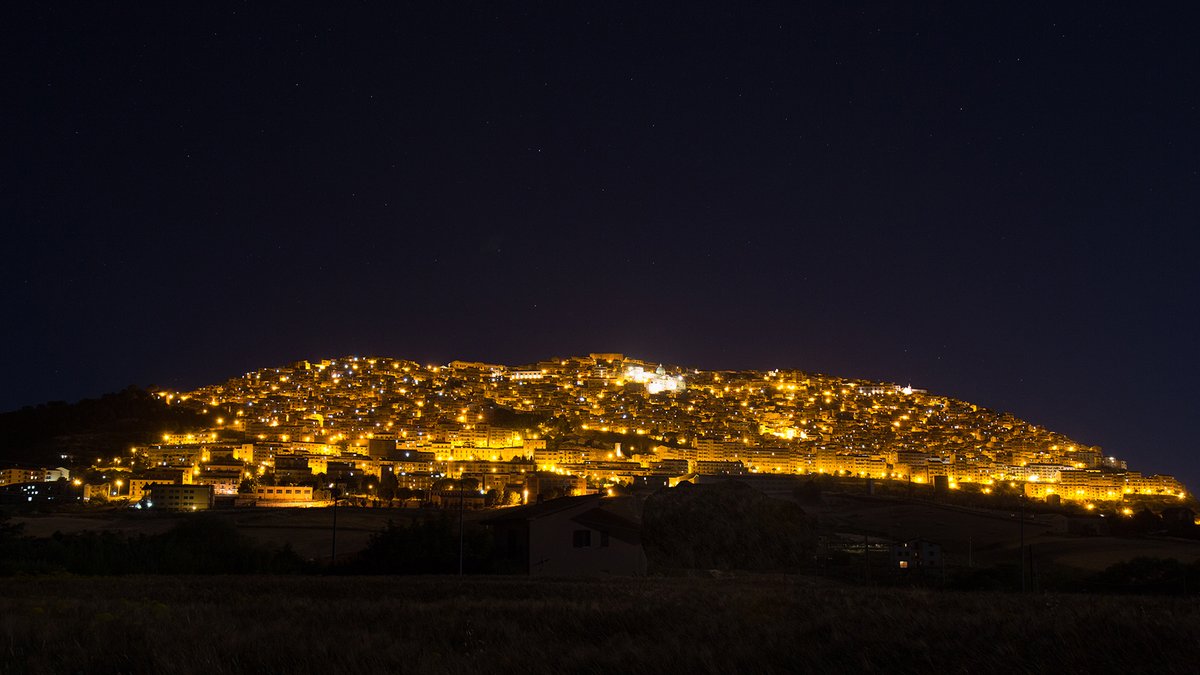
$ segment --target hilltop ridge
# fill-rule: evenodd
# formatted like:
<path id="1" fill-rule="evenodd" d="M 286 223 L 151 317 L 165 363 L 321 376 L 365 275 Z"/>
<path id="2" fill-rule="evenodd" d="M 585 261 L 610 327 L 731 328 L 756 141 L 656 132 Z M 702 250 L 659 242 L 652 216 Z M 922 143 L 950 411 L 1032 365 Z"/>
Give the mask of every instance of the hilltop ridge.
<path id="1" fill-rule="evenodd" d="M 972 488 L 986 492 L 1001 482 L 1020 488 L 1032 498 L 1086 502 L 1121 501 L 1131 495 L 1183 497 L 1187 490 L 1170 476 L 1143 476 L 1116 456 L 1009 414 L 904 385 L 788 370 L 722 371 L 692 369 L 611 353 L 595 353 L 513 366 L 470 361 L 428 366 L 404 359 L 349 356 L 261 369 L 189 392 L 156 392 L 165 402 L 223 414 L 215 428 L 255 441 L 291 444 L 289 451 L 380 456 L 379 445 L 429 454 L 434 462 L 532 460 L 538 469 L 583 476 L 593 482 L 615 483 L 652 473 L 821 473 L 944 484 L 949 489 Z"/>

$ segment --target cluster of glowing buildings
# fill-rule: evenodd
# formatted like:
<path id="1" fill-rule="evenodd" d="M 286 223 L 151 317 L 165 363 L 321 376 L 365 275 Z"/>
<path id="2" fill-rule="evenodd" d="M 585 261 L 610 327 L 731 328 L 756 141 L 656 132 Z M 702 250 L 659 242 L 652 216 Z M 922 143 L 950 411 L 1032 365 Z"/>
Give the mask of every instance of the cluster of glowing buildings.
<path id="1" fill-rule="evenodd" d="M 434 497 L 443 479 L 474 478 L 481 491 L 520 494 L 523 500 L 542 483 L 568 495 L 628 482 L 666 483 L 691 474 L 825 474 L 970 487 L 987 494 L 995 483 L 1023 484 L 1028 497 L 1082 502 L 1121 501 L 1133 496 L 1186 497 L 1185 487 L 1169 476 L 1142 476 L 1113 456 L 1012 416 L 915 388 L 793 371 L 707 371 L 669 367 L 608 352 L 515 366 L 459 360 L 439 367 L 388 358 L 342 358 L 263 369 L 191 392 L 159 392 L 163 400 L 195 409 L 213 420 L 212 428 L 163 436 L 158 443 L 132 448 L 128 457 L 97 462 L 102 475 L 123 476 L 120 488 L 109 480 L 95 488 L 97 494 L 137 499 L 149 480 L 185 484 L 209 485 L 215 496 L 255 495 L 261 502 L 323 502 L 331 491 L 369 496 L 384 482 Z M 275 494 L 276 485 L 312 486 L 310 492 Z"/>

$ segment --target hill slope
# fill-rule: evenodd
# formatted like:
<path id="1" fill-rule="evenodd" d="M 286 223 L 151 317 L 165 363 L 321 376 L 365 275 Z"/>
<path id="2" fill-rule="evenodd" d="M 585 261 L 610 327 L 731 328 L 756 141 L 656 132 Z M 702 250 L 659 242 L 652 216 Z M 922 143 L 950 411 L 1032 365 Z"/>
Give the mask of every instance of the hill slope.
<path id="1" fill-rule="evenodd" d="M 130 445 L 149 442 L 163 432 L 201 428 L 209 423 L 210 417 L 193 408 L 168 405 L 164 400 L 132 385 L 122 391 L 72 403 L 56 401 L 0 414 L 0 458 L 11 462 L 44 463 L 61 462 L 63 454 L 89 458 L 104 455 L 125 454 Z"/>

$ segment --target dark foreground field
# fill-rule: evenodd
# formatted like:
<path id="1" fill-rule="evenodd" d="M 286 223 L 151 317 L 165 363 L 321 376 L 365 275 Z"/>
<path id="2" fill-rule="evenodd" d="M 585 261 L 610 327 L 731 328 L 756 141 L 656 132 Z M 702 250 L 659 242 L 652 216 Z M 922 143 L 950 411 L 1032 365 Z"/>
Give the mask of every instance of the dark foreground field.
<path id="1" fill-rule="evenodd" d="M 448 673 L 505 672 L 543 673 L 875 671 L 896 672 L 1195 672 L 1200 652 L 1195 632 L 1200 623 L 1200 606 L 1193 600 L 1136 597 L 966 594 L 836 587 L 787 577 L 540 581 L 522 578 L 120 577 L 112 578 L 9 578 L 0 582 L 0 673 L 204 672 L 370 673 L 377 672 Z"/>

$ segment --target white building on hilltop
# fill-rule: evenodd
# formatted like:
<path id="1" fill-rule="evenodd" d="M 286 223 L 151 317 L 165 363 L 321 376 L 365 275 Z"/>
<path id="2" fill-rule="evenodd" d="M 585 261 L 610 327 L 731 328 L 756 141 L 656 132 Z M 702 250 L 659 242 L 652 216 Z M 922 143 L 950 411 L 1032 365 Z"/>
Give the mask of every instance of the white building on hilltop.
<path id="1" fill-rule="evenodd" d="M 646 385 L 647 392 L 651 394 L 666 393 L 676 393 L 684 391 L 686 386 L 682 375 L 672 376 L 667 375 L 664 366 L 660 365 L 653 373 L 646 371 L 642 366 L 631 366 L 625 370 L 625 379 Z"/>

